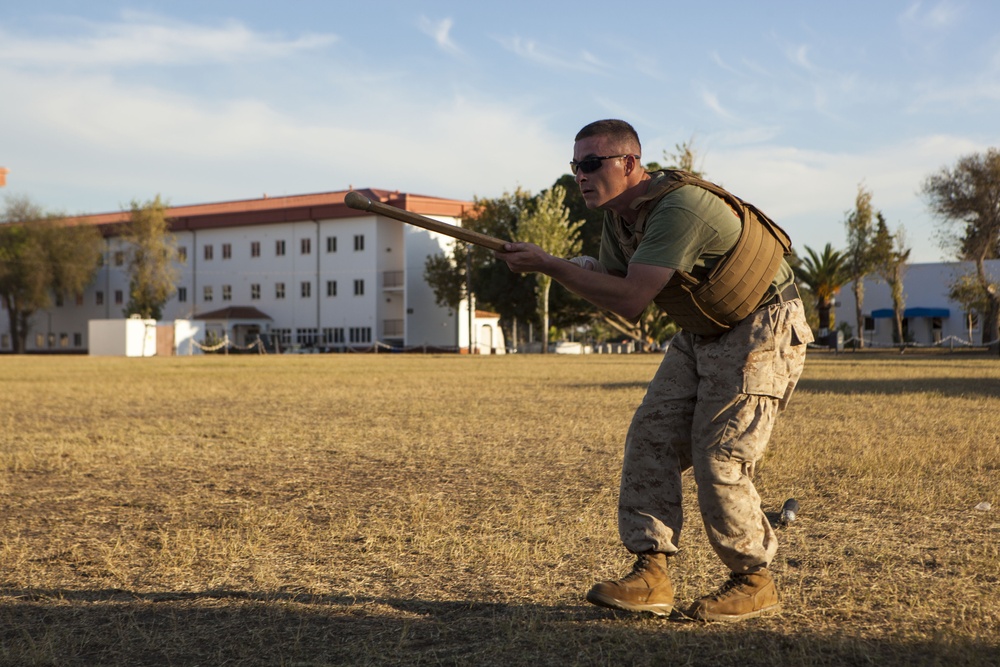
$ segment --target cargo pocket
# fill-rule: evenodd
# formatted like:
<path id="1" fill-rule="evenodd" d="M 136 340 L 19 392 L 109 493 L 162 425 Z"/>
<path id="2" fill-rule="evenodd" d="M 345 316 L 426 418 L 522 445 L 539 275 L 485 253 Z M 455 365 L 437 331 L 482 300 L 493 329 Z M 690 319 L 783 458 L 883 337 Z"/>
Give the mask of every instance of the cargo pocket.
<path id="1" fill-rule="evenodd" d="M 787 368 L 781 361 L 776 338 L 774 320 L 770 317 L 764 317 L 754 323 L 749 342 L 749 351 L 746 355 L 742 371 L 742 389 L 744 394 L 782 399 L 788 382 Z"/>

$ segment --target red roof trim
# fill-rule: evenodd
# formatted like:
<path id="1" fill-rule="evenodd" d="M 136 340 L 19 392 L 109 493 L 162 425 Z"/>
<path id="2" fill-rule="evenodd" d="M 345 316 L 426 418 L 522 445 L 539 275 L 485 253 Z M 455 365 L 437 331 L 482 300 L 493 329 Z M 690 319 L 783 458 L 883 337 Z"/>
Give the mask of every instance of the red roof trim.
<path id="1" fill-rule="evenodd" d="M 346 191 L 277 197 L 172 207 L 166 210 L 173 231 L 208 229 L 302 221 L 358 217 L 371 214 L 346 207 L 344 202 Z M 358 191 L 373 200 L 422 215 L 436 215 L 460 217 L 474 206 L 472 202 L 366 188 Z M 120 226 L 129 220 L 130 210 L 70 218 L 66 221 L 73 224 L 91 224 L 101 227 L 105 235 L 115 235 Z"/>

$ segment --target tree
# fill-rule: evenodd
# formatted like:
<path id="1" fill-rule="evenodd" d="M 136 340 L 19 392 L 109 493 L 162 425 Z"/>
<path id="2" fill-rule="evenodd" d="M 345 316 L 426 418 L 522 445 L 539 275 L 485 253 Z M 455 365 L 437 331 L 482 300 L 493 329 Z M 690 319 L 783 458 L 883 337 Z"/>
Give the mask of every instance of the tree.
<path id="1" fill-rule="evenodd" d="M 67 224 L 61 217 L 46 213 L 26 197 L 7 198 L 5 209 L 0 217 L 0 295 L 9 317 L 9 326 L 15 353 L 24 353 L 32 317 L 38 311 L 51 306 L 53 293 L 64 297 L 81 294 L 94 277 L 99 266 L 103 241 L 100 232 L 93 226 Z"/>
<path id="2" fill-rule="evenodd" d="M 700 178 L 705 178 L 704 172 L 696 168 L 696 158 L 697 154 L 694 145 L 694 139 L 693 137 L 685 142 L 675 145 L 673 152 L 663 150 L 663 156 L 667 163 L 669 169 L 676 169 L 688 172 Z"/>
<path id="3" fill-rule="evenodd" d="M 985 269 L 985 260 L 997 258 L 1000 251 L 1000 149 L 990 148 L 984 153 L 975 153 L 961 157 L 953 168 L 944 168 L 927 178 L 923 186 L 923 192 L 928 199 L 931 211 L 945 222 L 958 226 L 942 231 L 942 247 L 954 250 L 958 259 L 974 262 L 977 280 L 990 306 L 984 315 L 982 333 L 984 343 L 995 343 L 1000 332 L 1000 293 Z"/>
<path id="4" fill-rule="evenodd" d="M 965 312 L 968 341 L 972 345 L 972 336 L 974 317 L 980 317 L 990 309 L 989 295 L 982 287 L 974 272 L 972 275 L 966 274 L 958 276 L 949 286 L 949 298 L 961 304 Z"/>
<path id="5" fill-rule="evenodd" d="M 833 250 L 831 244 L 827 243 L 821 255 L 806 245 L 807 257 L 801 257 L 792 267 L 799 281 L 808 286 L 816 298 L 819 321 L 819 337 L 827 335 L 833 326 L 835 318 L 832 313 L 833 300 L 836 293 L 847 281 L 846 258 L 841 252 Z"/>
<path id="6" fill-rule="evenodd" d="M 852 289 L 855 299 L 855 317 L 858 347 L 864 348 L 863 326 L 864 320 L 863 311 L 864 285 L 863 278 L 873 270 L 872 242 L 875 229 L 873 221 L 872 193 L 859 183 L 854 210 L 849 214 L 845 222 L 847 230 L 847 248 L 844 253 L 845 257 L 845 267 L 849 280 L 853 282 Z"/>
<path id="7" fill-rule="evenodd" d="M 479 306 L 498 312 L 502 320 L 515 326 L 518 321 L 527 322 L 535 318 L 535 282 L 532 277 L 513 273 L 504 264 L 496 262 L 490 250 L 461 243 L 454 243 L 450 252 L 431 256 L 425 261 L 424 278 L 433 290 L 437 304 L 457 311 L 465 296 L 470 277 Z M 506 192 L 499 198 L 475 198 L 473 208 L 461 220 L 462 227 L 500 238 L 513 239 L 516 231 L 518 219 L 534 207 L 534 196 L 518 187 L 514 192 Z M 472 275 L 467 276 L 467 270 L 471 265 Z"/>
<path id="8" fill-rule="evenodd" d="M 425 261 L 424 278 L 431 288 L 435 295 L 435 300 L 438 306 L 445 307 L 457 312 L 465 294 L 465 284 L 467 244 L 455 242 L 451 255 L 442 253 L 428 256 Z"/>
<path id="9" fill-rule="evenodd" d="M 122 239 L 130 246 L 127 265 L 130 285 L 130 298 L 124 312 L 125 316 L 138 315 L 145 319 L 161 319 L 163 306 L 174 292 L 178 274 L 176 266 L 177 253 L 175 239 L 169 232 L 169 222 L 166 216 L 166 208 L 158 194 L 154 199 L 143 204 L 133 200 L 131 204 L 131 216 Z"/>
<path id="10" fill-rule="evenodd" d="M 901 353 L 905 350 L 907 340 L 903 328 L 903 315 L 905 304 L 905 296 L 903 292 L 903 284 L 906 266 L 911 250 L 906 248 L 905 233 L 901 226 L 895 233 L 890 232 L 882 214 L 878 212 L 876 230 L 873 242 L 873 270 L 889 285 L 893 303 L 895 334 Z"/>
<path id="11" fill-rule="evenodd" d="M 570 221 L 569 213 L 564 205 L 565 191 L 561 186 L 554 186 L 540 196 L 534 210 L 518 221 L 517 240 L 534 243 L 553 256 L 568 258 L 578 254 L 581 247 L 579 233 L 584 221 Z M 543 273 L 536 273 L 536 278 L 540 291 L 538 301 L 542 323 L 542 331 L 548 332 L 549 322 L 549 293 L 553 278 Z M 548 346 L 543 343 L 542 352 L 546 351 Z"/>

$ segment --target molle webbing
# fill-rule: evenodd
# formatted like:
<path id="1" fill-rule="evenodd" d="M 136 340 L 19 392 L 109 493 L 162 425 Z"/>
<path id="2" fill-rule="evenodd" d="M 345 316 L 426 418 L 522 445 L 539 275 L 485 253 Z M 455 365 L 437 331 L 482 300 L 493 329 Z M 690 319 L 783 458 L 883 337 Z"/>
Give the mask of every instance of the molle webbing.
<path id="1" fill-rule="evenodd" d="M 734 246 L 707 275 L 700 279 L 679 270 L 654 301 L 669 314 L 682 329 L 698 335 L 715 336 L 726 332 L 758 307 L 778 272 L 783 256 L 791 250 L 790 238 L 776 223 L 754 206 L 745 202 L 718 186 L 686 172 L 666 170 L 664 179 L 647 196 L 641 206 L 639 222 L 628 240 L 631 248 L 625 251 L 630 258 L 642 237 L 648 213 L 663 196 L 684 185 L 695 185 L 711 192 L 725 201 L 738 215 L 742 224 L 741 234 Z"/>

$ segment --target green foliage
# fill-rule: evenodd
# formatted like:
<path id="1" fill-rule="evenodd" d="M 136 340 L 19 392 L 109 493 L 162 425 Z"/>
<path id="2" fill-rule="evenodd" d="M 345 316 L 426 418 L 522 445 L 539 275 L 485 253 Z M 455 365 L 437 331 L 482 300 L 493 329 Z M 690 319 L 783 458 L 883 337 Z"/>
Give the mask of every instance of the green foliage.
<path id="1" fill-rule="evenodd" d="M 161 319 L 163 306 L 174 292 L 178 274 L 175 264 L 177 253 L 175 239 L 169 232 L 169 222 L 166 216 L 166 207 L 158 195 L 152 200 L 141 204 L 134 200 L 131 204 L 131 217 L 122 239 L 130 246 L 127 268 L 130 285 L 130 299 L 124 311 L 124 316 L 138 315 L 147 319 Z"/>
<path id="2" fill-rule="evenodd" d="M 42 208 L 25 197 L 13 197 L 7 199 L 5 208 L 0 216 L 0 297 L 8 313 L 10 330 L 15 352 L 24 352 L 33 314 L 49 306 L 53 295 L 68 296 L 82 293 L 93 278 L 99 265 L 103 241 L 98 230 L 91 226 L 67 224 L 61 217 L 44 212 Z"/>
<path id="3" fill-rule="evenodd" d="M 425 261 L 424 274 L 424 280 L 432 287 L 438 307 L 446 307 L 457 312 L 465 293 L 466 257 L 467 252 L 465 244 L 455 242 L 451 254 L 440 253 L 428 256 Z"/>
<path id="4" fill-rule="evenodd" d="M 579 236 L 583 221 L 570 221 L 568 209 L 564 206 L 565 190 L 560 186 L 556 185 L 539 196 L 535 207 L 519 220 L 516 238 L 520 241 L 534 243 L 556 257 L 569 258 L 579 254 L 581 243 Z M 549 329 L 549 293 L 553 279 L 546 274 L 536 273 L 535 278 L 539 288 L 538 304 L 541 316 L 543 332 Z"/>
<path id="5" fill-rule="evenodd" d="M 820 330 L 828 330 L 835 324 L 832 309 L 833 299 L 836 293 L 849 279 L 846 267 L 846 257 L 839 251 L 834 251 L 831 244 L 827 243 L 822 253 L 818 254 L 810 247 L 805 246 L 808 257 L 800 257 L 791 264 L 797 279 L 808 287 L 816 299 Z"/>
<path id="6" fill-rule="evenodd" d="M 872 246 L 875 229 L 873 221 L 872 193 L 859 183 L 854 210 L 849 213 L 845 223 L 847 234 L 847 248 L 844 253 L 845 257 L 845 268 L 851 282 L 855 300 L 855 323 L 858 331 L 862 331 L 863 323 L 864 277 L 872 271 L 874 259 Z M 864 346 L 863 337 L 859 337 L 859 346 Z"/>
<path id="7" fill-rule="evenodd" d="M 903 336 L 902 314 L 905 306 L 905 298 L 903 287 L 906 264 L 911 252 L 906 246 L 904 229 L 900 228 L 894 233 L 890 232 L 883 215 L 878 212 L 876 230 L 872 246 L 873 268 L 876 274 L 889 285 L 894 308 L 894 337 L 904 350 L 906 341 Z"/>
<path id="8" fill-rule="evenodd" d="M 953 169 L 943 168 L 925 181 L 923 188 L 932 212 L 951 226 L 942 230 L 940 236 L 943 248 L 954 250 L 957 257 L 975 263 L 976 276 L 982 290 L 989 298 L 989 308 L 984 311 L 983 338 L 987 341 L 996 340 L 1000 327 L 1000 293 L 985 270 L 984 260 L 1000 257 L 1000 149 L 990 148 L 984 154 L 975 153 L 961 157 Z"/>

